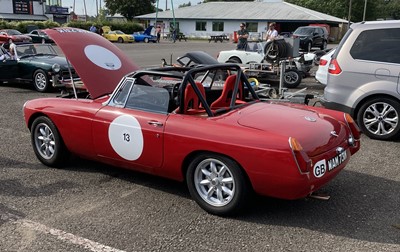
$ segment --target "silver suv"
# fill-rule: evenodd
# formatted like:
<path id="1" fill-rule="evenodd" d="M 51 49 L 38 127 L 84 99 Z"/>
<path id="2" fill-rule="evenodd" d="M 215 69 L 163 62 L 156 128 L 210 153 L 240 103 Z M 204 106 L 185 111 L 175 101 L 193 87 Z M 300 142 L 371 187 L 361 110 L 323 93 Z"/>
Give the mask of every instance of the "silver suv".
<path id="1" fill-rule="evenodd" d="M 400 21 L 373 21 L 353 24 L 343 38 L 333 56 L 329 67 L 327 85 L 324 91 L 323 105 L 328 108 L 347 112 L 355 118 L 361 130 L 371 138 L 382 140 L 391 140 L 400 137 Z"/>

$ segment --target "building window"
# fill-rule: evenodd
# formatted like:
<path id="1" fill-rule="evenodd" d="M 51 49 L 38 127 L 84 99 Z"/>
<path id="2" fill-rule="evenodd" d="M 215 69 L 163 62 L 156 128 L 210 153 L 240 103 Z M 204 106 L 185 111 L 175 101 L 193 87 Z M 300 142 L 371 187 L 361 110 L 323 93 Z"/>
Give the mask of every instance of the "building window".
<path id="1" fill-rule="evenodd" d="M 207 22 L 205 21 L 196 21 L 196 31 L 206 31 L 206 26 Z"/>
<path id="2" fill-rule="evenodd" d="M 248 32 L 257 32 L 258 30 L 258 23 L 256 22 L 247 22 L 246 24 L 246 28 Z"/>
<path id="3" fill-rule="evenodd" d="M 224 31 L 224 23 L 222 22 L 213 22 L 212 25 L 212 31 Z"/>

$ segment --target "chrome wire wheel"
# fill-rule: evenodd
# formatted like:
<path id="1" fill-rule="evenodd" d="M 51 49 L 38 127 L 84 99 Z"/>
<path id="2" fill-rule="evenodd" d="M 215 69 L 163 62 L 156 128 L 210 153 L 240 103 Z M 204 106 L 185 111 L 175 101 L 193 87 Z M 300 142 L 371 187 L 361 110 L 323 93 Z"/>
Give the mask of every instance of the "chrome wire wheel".
<path id="1" fill-rule="evenodd" d="M 45 88 L 47 80 L 46 81 L 46 77 L 43 73 L 39 72 L 39 73 L 35 75 L 35 84 L 39 89 L 43 90 Z"/>
<path id="2" fill-rule="evenodd" d="M 377 102 L 371 104 L 367 107 L 363 113 L 362 117 L 364 126 L 368 131 L 374 135 L 379 136 L 383 136 L 391 134 L 399 125 L 399 116 L 398 112 L 391 104 L 384 102 Z"/>
<path id="3" fill-rule="evenodd" d="M 39 69 L 34 73 L 33 79 L 35 88 L 35 89 L 40 92 L 44 92 L 47 91 L 48 87 L 49 87 L 48 83 L 48 79 L 45 72 L 43 70 Z"/>
<path id="4" fill-rule="evenodd" d="M 224 206 L 230 203 L 233 198 L 235 194 L 235 180 L 233 175 L 231 171 L 227 165 L 216 159 L 210 158 L 204 160 L 198 164 L 194 172 L 194 182 L 197 192 L 202 199 L 207 203 L 215 207 L 219 207 Z"/>
<path id="5" fill-rule="evenodd" d="M 35 129 L 35 132 L 33 132 L 34 136 L 34 141 L 35 147 L 39 154 L 45 159 L 50 159 L 53 157 L 56 150 L 56 143 L 53 132 L 50 127 L 46 124 L 44 123 L 39 123 Z"/>

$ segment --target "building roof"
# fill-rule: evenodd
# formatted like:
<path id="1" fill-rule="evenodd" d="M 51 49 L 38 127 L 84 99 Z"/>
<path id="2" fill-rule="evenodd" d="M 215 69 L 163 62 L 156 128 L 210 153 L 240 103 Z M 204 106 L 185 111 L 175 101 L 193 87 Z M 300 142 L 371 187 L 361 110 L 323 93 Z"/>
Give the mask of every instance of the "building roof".
<path id="1" fill-rule="evenodd" d="M 262 2 L 257 1 L 253 2 L 212 2 L 202 3 L 197 5 L 179 8 L 174 10 L 175 19 L 210 20 L 240 20 L 252 21 L 299 22 L 304 21 L 322 23 L 345 23 L 348 21 L 329 15 L 292 4 L 279 0 L 269 0 Z M 173 19 L 173 12 L 169 9 L 168 11 L 158 12 L 157 17 L 159 19 Z M 136 16 L 137 19 L 156 19 L 156 13 L 152 13 L 150 14 Z"/>
<path id="2" fill-rule="evenodd" d="M 13 20 L 30 20 L 41 21 L 45 21 L 49 19 L 46 16 L 42 15 L 37 15 L 19 14 L 12 14 L 0 13 L 0 19 Z"/>

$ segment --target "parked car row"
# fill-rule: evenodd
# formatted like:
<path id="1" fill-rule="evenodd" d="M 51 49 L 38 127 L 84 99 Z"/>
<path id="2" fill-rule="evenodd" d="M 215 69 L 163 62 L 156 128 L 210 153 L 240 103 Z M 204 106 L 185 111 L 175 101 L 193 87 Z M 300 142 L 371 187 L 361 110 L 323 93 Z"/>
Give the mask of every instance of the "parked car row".
<path id="1" fill-rule="evenodd" d="M 131 35 L 130 34 L 126 34 L 123 32 L 119 30 L 113 30 L 108 26 L 103 26 L 102 29 L 103 31 L 102 36 L 106 38 L 108 40 L 112 42 L 124 43 L 143 42 L 147 43 L 152 42 L 154 43 L 158 41 L 156 36 L 151 34 L 152 30 L 153 30 L 153 26 L 149 26 L 144 32 L 138 32 Z"/>

